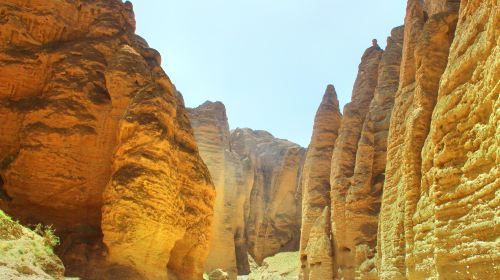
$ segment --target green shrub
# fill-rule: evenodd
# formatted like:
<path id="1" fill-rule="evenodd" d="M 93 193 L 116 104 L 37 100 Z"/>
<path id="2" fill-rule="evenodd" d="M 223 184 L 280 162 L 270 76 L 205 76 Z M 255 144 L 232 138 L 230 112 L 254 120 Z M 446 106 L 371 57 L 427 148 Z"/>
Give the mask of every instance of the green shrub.
<path id="1" fill-rule="evenodd" d="M 34 233 L 35 232 L 42 237 L 45 245 L 51 248 L 53 248 L 58 245 L 60 244 L 60 238 L 55 235 L 55 231 L 51 225 L 45 226 L 41 224 L 37 224 L 34 229 Z"/>

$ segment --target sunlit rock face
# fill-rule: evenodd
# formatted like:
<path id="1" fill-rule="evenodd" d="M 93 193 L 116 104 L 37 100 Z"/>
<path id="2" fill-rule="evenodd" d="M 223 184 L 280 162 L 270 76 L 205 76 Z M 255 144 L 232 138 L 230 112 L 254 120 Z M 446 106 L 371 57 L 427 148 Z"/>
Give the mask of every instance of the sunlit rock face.
<path id="1" fill-rule="evenodd" d="M 300 233 L 300 177 L 305 149 L 288 141 L 275 138 L 269 132 L 238 129 L 230 132 L 224 104 L 217 102 L 206 102 L 197 108 L 189 109 L 189 114 L 200 149 L 200 153 L 210 171 L 217 190 L 214 220 L 212 231 L 214 237 L 211 242 L 209 255 L 205 264 L 206 271 L 221 268 L 235 278 L 237 274 L 248 274 L 250 270 L 248 256 L 249 252 L 260 264 L 265 257 L 274 255 L 279 252 L 297 250 Z"/>
<path id="2" fill-rule="evenodd" d="M 0 124 L 0 142 L 1 208 L 23 222 L 53 224 L 62 240 L 57 252 L 67 267 L 67 273 L 89 279 L 165 279 L 180 276 L 184 279 L 200 279 L 208 245 L 215 192 L 207 169 L 199 155 L 182 99 L 160 66 L 161 56 L 142 39 L 134 34 L 135 24 L 131 3 L 118 1 L 27 1 L 5 0 L 0 3 L 0 114 L 3 118 Z"/>
<path id="3" fill-rule="evenodd" d="M 311 142 L 307 151 L 302 174 L 302 215 L 300 249 L 301 261 L 302 265 L 300 279 L 318 279 L 320 276 L 326 279 L 331 278 L 332 262 L 332 253 L 330 236 L 330 213 L 325 214 L 329 223 L 318 222 L 317 228 L 322 225 L 328 227 L 321 229 L 318 228 L 314 230 L 315 235 L 311 236 L 311 229 L 318 219 L 322 220 L 326 217 L 320 218 L 325 207 L 330 207 L 330 184 L 329 180 L 331 167 L 331 158 L 335 142 L 337 138 L 341 120 L 341 116 L 338 99 L 333 85 L 329 85 L 326 90 L 321 103 L 316 114 Z M 313 263 L 312 260 L 321 256 L 319 261 Z M 318 266 L 327 268 L 324 272 Z M 328 244 L 324 242 L 325 238 L 329 240 Z M 311 249 L 306 249 L 314 247 L 314 251 Z M 314 255 L 309 255 L 310 251 Z M 329 272 L 327 267 L 330 267 Z"/>
<path id="4" fill-rule="evenodd" d="M 354 173 L 350 180 L 351 186 L 347 193 L 345 211 L 345 227 L 339 230 L 345 234 L 346 248 L 351 248 L 350 260 L 354 266 L 354 277 L 360 279 L 376 279 L 376 267 L 375 263 L 377 238 L 378 219 L 382 196 L 382 191 L 386 162 L 387 138 L 393 105 L 399 82 L 399 76 L 403 42 L 403 26 L 392 29 L 391 35 L 387 40 L 387 46 L 382 56 L 379 64 L 377 85 L 366 116 L 357 145 Z"/>
<path id="5" fill-rule="evenodd" d="M 208 167 L 216 188 L 216 194 L 214 220 L 212 230 L 212 238 L 210 242 L 209 253 L 205 265 L 205 271 L 213 271 L 220 268 L 228 273 L 231 279 L 235 278 L 240 269 L 243 273 L 249 269 L 247 258 L 246 243 L 244 239 L 245 219 L 245 202 L 249 196 L 253 180 L 253 172 L 249 160 L 241 157 L 230 150 L 230 132 L 225 107 L 221 102 L 207 102 L 194 109 L 188 109 L 189 115 L 194 131 L 196 140 L 199 146 L 201 155 Z M 238 264 L 244 266 L 239 269 Z"/>
<path id="6" fill-rule="evenodd" d="M 386 178 L 380 219 L 379 248 L 381 252 L 379 267 L 381 278 L 428 277 L 435 277 L 435 270 L 431 268 L 434 264 L 432 248 L 433 239 L 429 234 L 435 227 L 430 220 L 433 214 L 427 210 L 417 214 L 417 203 L 421 195 L 422 149 L 430 128 L 432 112 L 436 103 L 439 87 L 439 82 L 448 62 L 449 49 L 454 36 L 458 11 L 454 8 L 446 12 L 431 14 L 425 10 L 422 1 L 409 1 L 405 23 L 405 34 L 400 85 L 396 97 L 389 133 Z M 428 267 L 418 267 L 416 272 L 415 260 Z M 421 232 L 416 234 L 416 230 Z"/>
<path id="7" fill-rule="evenodd" d="M 425 278 L 446 279 L 488 279 L 500 274 L 498 247 L 498 229 L 495 225 L 495 218 L 498 214 L 498 192 L 500 188 L 498 150 L 498 139 L 499 101 L 499 31 L 498 24 L 499 12 L 498 1 L 461 1 L 460 10 L 450 1 L 433 1 L 422 7 L 420 1 L 409 1 L 405 34 L 415 39 L 405 40 L 404 65 L 411 64 L 414 70 L 405 77 L 398 93 L 390 131 L 388 161 L 381 216 L 380 238 L 380 276 L 386 279 L 421 279 Z M 436 11 L 428 7 L 446 7 Z M 447 6 L 437 5 L 442 2 L 449 2 Z"/>
<path id="8" fill-rule="evenodd" d="M 383 52 L 378 46 L 372 46 L 366 50 L 362 57 L 352 95 L 352 101 L 345 106 L 341 124 L 332 157 L 330 182 L 331 188 L 331 211 L 332 227 L 335 261 L 334 260 L 335 271 L 335 276 L 340 278 L 353 279 L 354 275 L 356 248 L 347 232 L 348 222 L 349 224 L 347 208 L 350 202 L 347 200 L 349 192 L 351 191 L 356 161 L 356 153 L 366 117 L 368 113 L 378 80 L 378 71 Z"/>

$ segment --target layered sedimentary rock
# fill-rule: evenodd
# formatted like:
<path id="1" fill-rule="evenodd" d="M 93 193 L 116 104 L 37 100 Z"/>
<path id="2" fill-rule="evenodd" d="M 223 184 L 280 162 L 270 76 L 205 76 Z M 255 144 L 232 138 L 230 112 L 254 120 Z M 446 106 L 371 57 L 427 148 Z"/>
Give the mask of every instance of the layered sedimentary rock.
<path id="1" fill-rule="evenodd" d="M 188 109 L 196 140 L 199 145 L 201 155 L 209 169 L 215 185 L 217 194 L 215 203 L 212 233 L 213 238 L 210 243 L 209 252 L 205 265 L 206 271 L 212 271 L 220 268 L 229 273 L 231 279 L 236 278 L 238 271 L 248 271 L 248 266 L 246 244 L 243 233 L 245 228 L 245 214 L 244 209 L 246 200 L 249 196 L 253 180 L 253 171 L 249 160 L 241 157 L 237 154 L 231 151 L 229 126 L 224 105 L 219 102 L 206 102 L 195 109 Z M 242 268 L 237 268 L 239 263 Z"/>
<path id="2" fill-rule="evenodd" d="M 302 267 L 301 272 L 301 279 L 316 279 L 318 276 L 318 268 L 315 268 L 315 272 L 310 271 L 312 265 L 320 265 L 324 267 L 331 265 L 331 255 L 330 255 L 330 265 L 326 261 L 313 263 L 311 258 L 315 258 L 318 254 L 331 254 L 331 242 L 329 246 L 319 246 L 318 249 L 323 248 L 324 252 L 315 252 L 315 256 L 309 256 L 306 249 L 313 246 L 318 247 L 318 245 L 313 244 L 318 238 L 323 242 L 323 234 L 325 230 L 330 231 L 330 222 L 327 223 L 329 229 L 318 229 L 314 231 L 322 236 L 312 236 L 310 237 L 316 239 L 309 244 L 311 227 L 315 224 L 317 219 L 321 216 L 325 207 L 330 207 L 330 182 L 331 158 L 335 142 L 337 138 L 341 120 L 341 116 L 338 99 L 333 85 L 329 85 L 326 90 L 325 94 L 316 114 L 311 141 L 306 154 L 302 175 L 302 216 L 301 231 L 300 250 Z M 326 280 L 332 276 L 323 275 Z M 330 234 L 326 236 L 329 238 Z"/>
<path id="3" fill-rule="evenodd" d="M 347 193 L 345 208 L 345 227 L 335 231 L 338 235 L 340 230 L 345 236 L 345 244 L 337 243 L 337 246 L 351 249 L 350 260 L 354 266 L 354 278 L 359 279 L 376 279 L 377 274 L 375 262 L 377 238 L 378 218 L 382 197 L 382 192 L 386 162 L 386 155 L 388 131 L 394 102 L 394 98 L 398 88 L 399 80 L 399 73 L 402 53 L 403 39 L 403 27 L 398 27 L 393 29 L 387 41 L 387 46 L 381 58 L 378 70 L 378 79 L 376 88 L 365 119 L 357 146 L 354 173 L 350 180 L 350 187 Z"/>
<path id="4" fill-rule="evenodd" d="M 464 279 L 485 279 L 496 278 L 500 275 L 498 243 L 499 232 L 495 220 L 499 213 L 498 192 L 500 188 L 498 151 L 499 95 L 499 45 L 500 31 L 498 23 L 500 18 L 498 1 L 462 1 L 459 13 L 455 1 L 429 1 L 422 7 L 420 1 L 409 1 L 406 33 L 416 39 L 405 41 L 404 65 L 411 64 L 414 70 L 403 77 L 398 94 L 389 137 L 389 152 L 380 228 L 381 250 L 380 270 L 382 278 L 401 279 L 407 278 Z"/>
<path id="5" fill-rule="evenodd" d="M 177 275 L 185 279 L 199 279 L 207 250 L 214 192 L 209 173 L 199 155 L 182 100 L 160 66 L 161 57 L 144 40 L 134 34 L 135 24 L 131 3 L 118 1 L 25 1 L 8 0 L 0 2 L 0 114 L 3 118 L 0 128 L 0 171 L 3 197 L 0 207 L 14 217 L 28 223 L 53 224 L 62 241 L 57 251 L 67 266 L 67 273 L 88 279 L 103 278 L 134 278 L 165 279 Z"/>
<path id="6" fill-rule="evenodd" d="M 251 193 L 247 203 L 247 217 L 245 222 L 246 226 L 245 230 L 247 241 L 248 250 L 258 264 L 261 264 L 264 258 L 274 255 L 279 252 L 290 251 L 295 251 L 299 248 L 301 219 L 300 180 L 301 172 L 305 153 L 305 149 L 291 142 L 273 137 L 270 133 L 263 131 L 256 131 L 249 129 L 236 129 L 231 134 L 231 149 L 242 157 L 248 157 L 252 164 L 255 171 Z"/>
<path id="7" fill-rule="evenodd" d="M 428 234 L 433 231 L 432 221 L 424 221 L 434 216 L 431 209 L 417 213 L 417 204 L 421 195 L 422 149 L 430 128 L 431 118 L 438 94 L 439 82 L 448 62 L 449 49 L 454 36 L 457 19 L 458 7 L 452 5 L 444 11 L 429 11 L 424 9 L 424 4 L 420 1 L 408 1 L 407 15 L 405 21 L 405 36 L 399 89 L 396 95 L 388 142 L 386 174 L 382 207 L 380 215 L 379 242 L 380 260 L 379 269 L 380 277 L 393 279 L 436 277 L 434 268 L 432 237 Z M 427 3 L 427 7 L 436 6 Z"/>
<path id="8" fill-rule="evenodd" d="M 304 250 L 304 254 L 307 258 L 301 257 L 302 266 L 301 269 L 300 279 L 333 279 L 334 275 L 333 247 L 331 229 L 330 207 L 326 206 L 321 215 L 316 220 L 312 226 L 309 233 L 309 239 L 306 247 Z M 306 265 L 304 268 L 304 262 L 305 261 Z"/>
<path id="9" fill-rule="evenodd" d="M 334 242 L 335 268 L 335 276 L 340 278 L 353 279 L 354 277 L 356 247 L 347 236 L 347 218 L 346 214 L 347 196 L 352 185 L 352 179 L 355 170 L 356 156 L 359 141 L 367 113 L 377 85 L 379 65 L 383 52 L 378 45 L 374 45 L 366 50 L 362 57 L 357 78 L 353 90 L 351 102 L 345 106 L 341 124 L 332 157 L 330 182 L 331 188 L 331 208 L 332 230 Z"/>
<path id="10" fill-rule="evenodd" d="M 230 133 L 224 104 L 217 102 L 206 102 L 197 108 L 189 109 L 189 114 L 200 149 L 200 153 L 207 165 L 214 180 L 217 192 L 214 221 L 212 230 L 214 238 L 211 242 L 209 255 L 205 265 L 207 272 L 220 268 L 229 273 L 231 278 L 235 278 L 237 274 L 248 274 L 250 270 L 248 256 L 249 252 L 260 264 L 265 257 L 284 251 L 297 250 L 300 233 L 300 175 L 305 149 L 288 141 L 279 139 L 264 131 L 254 131 L 250 129 L 237 129 Z"/>

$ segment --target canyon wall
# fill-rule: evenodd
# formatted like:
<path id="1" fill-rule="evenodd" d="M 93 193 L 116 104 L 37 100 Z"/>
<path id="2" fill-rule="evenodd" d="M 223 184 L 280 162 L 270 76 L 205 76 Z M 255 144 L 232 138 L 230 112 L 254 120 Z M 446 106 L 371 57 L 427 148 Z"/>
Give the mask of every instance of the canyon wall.
<path id="1" fill-rule="evenodd" d="M 30 224 L 40 223 L 53 224 L 62 241 L 56 251 L 67 267 L 67 273 L 87 279 L 117 278 L 124 279 L 174 279 L 176 275 L 186 279 L 200 279 L 207 250 L 215 194 L 208 170 L 199 155 L 182 99 L 160 66 L 161 58 L 143 39 L 135 35 L 135 22 L 131 4 L 118 1 L 28 1 L 7 0 L 0 2 L 0 114 L 3 118 L 0 128 L 1 196 L 0 207 L 15 218 Z"/>
<path id="2" fill-rule="evenodd" d="M 410 258 L 427 258 L 426 254 L 432 255 L 430 246 L 414 247 L 414 220 L 415 208 L 420 195 L 420 188 L 422 156 L 421 152 L 430 127 L 431 116 L 435 105 L 441 76 L 447 64 L 449 48 L 454 35 L 458 10 L 454 7 L 450 10 L 442 13 L 430 14 L 424 8 L 424 4 L 419 1 L 408 1 L 407 15 L 405 21 L 405 37 L 399 89 L 396 95 L 388 142 L 388 148 L 386 176 L 381 214 L 380 235 L 379 244 L 381 253 L 380 266 L 380 273 L 382 278 L 405 278 L 407 273 Z M 431 224 L 427 224 L 423 233 L 428 230 Z M 429 267 L 422 271 L 432 272 Z M 428 265 L 434 266 L 430 261 Z M 425 238 L 422 234 L 419 238 Z"/>
<path id="3" fill-rule="evenodd" d="M 246 234 L 248 250 L 258 264 L 261 264 L 264 258 L 274 255 L 279 252 L 294 251 L 298 250 L 300 239 L 301 207 L 300 192 L 300 177 L 305 153 L 305 149 L 291 142 L 273 137 L 270 133 L 263 131 L 256 131 L 249 129 L 236 129 L 231 134 L 231 147 L 233 151 L 242 156 L 250 159 L 254 169 L 254 175 L 253 184 L 248 202 L 248 216 L 246 222 Z"/>
<path id="4" fill-rule="evenodd" d="M 324 245 L 301 249 L 302 270 L 300 279 L 492 279 L 500 277 L 498 231 L 495 218 L 499 215 L 498 194 L 500 188 L 498 151 L 499 95 L 499 62 L 500 14 L 498 1 L 430 1 L 408 0 L 405 26 L 393 29 L 384 52 L 375 47 L 368 49 L 363 56 L 351 103 L 346 105 L 332 154 L 330 181 L 331 189 L 331 231 L 320 221 L 329 215 L 322 215 L 311 230 L 303 225 L 301 238 L 311 240 Z M 310 202 L 305 188 L 303 206 Z"/>
<path id="5" fill-rule="evenodd" d="M 322 214 L 325 208 L 330 209 L 330 182 L 331 158 L 341 121 L 341 116 L 338 99 L 333 84 L 328 86 L 316 114 L 311 141 L 307 151 L 302 174 L 302 216 L 300 245 L 301 271 L 301 279 L 315 279 L 321 276 L 327 279 L 332 279 L 331 246 L 331 241 L 324 242 L 325 238 L 330 241 L 330 213 Z M 329 271 L 321 272 L 320 266 Z M 327 224 L 328 228 L 317 228 Z M 312 227 L 317 223 L 319 223 L 313 231 Z M 323 223 L 326 218 L 328 223 Z"/>
<path id="6" fill-rule="evenodd" d="M 264 131 L 255 131 L 248 129 L 237 129 L 230 132 L 224 105 L 219 102 L 206 102 L 197 108 L 189 109 L 189 114 L 202 157 L 206 163 L 213 177 L 217 192 L 215 207 L 214 224 L 212 230 L 214 238 L 211 242 L 209 255 L 205 264 L 206 271 L 211 271 L 220 268 L 229 273 L 230 277 L 235 278 L 237 274 L 246 274 L 250 272 L 247 254 L 251 255 L 260 264 L 264 258 L 283 251 L 292 251 L 298 248 L 300 233 L 300 176 L 305 149 L 288 141 L 279 139 Z"/>
<path id="7" fill-rule="evenodd" d="M 380 238 L 380 276 L 386 279 L 420 279 L 424 278 L 447 279 L 494 279 L 500 276 L 498 241 L 499 231 L 495 220 L 499 213 L 498 194 L 500 187 L 499 175 L 498 140 L 499 108 L 499 26 L 500 14 L 498 1 L 461 1 L 459 10 L 457 1 L 427 1 L 423 7 L 419 1 L 409 1 L 402 68 L 411 69 L 402 75 L 390 131 L 388 161 L 381 216 Z"/>
<path id="8" fill-rule="evenodd" d="M 188 109 L 189 115 L 200 150 L 200 154 L 210 170 L 216 189 L 216 195 L 212 233 L 213 238 L 210 242 L 209 253 L 205 265 L 206 271 L 210 272 L 219 268 L 227 272 L 232 280 L 239 272 L 248 274 L 249 268 L 247 254 L 245 234 L 245 204 L 252 188 L 254 171 L 248 158 L 243 157 L 231 151 L 229 125 L 224 104 L 220 102 L 207 102 L 193 109 Z"/>
<path id="9" fill-rule="evenodd" d="M 356 161 L 356 153 L 363 128 L 363 124 L 370 108 L 370 104 L 377 85 L 379 65 L 382 57 L 383 51 L 378 45 L 374 45 L 366 50 L 362 57 L 358 73 L 353 90 L 351 102 L 347 104 L 344 108 L 342 119 L 332 156 L 330 181 L 331 189 L 331 213 L 334 253 L 334 276 L 340 278 L 353 279 L 355 266 L 356 246 L 351 238 L 353 233 L 349 227 L 349 219 L 347 210 L 349 206 L 348 195 L 352 187 Z"/>

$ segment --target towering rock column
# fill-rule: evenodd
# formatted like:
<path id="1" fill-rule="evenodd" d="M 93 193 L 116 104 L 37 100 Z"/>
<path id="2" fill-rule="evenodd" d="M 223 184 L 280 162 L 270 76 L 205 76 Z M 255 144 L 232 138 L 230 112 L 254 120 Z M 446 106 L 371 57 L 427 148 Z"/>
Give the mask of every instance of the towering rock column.
<path id="1" fill-rule="evenodd" d="M 199 147 L 201 156 L 208 167 L 216 189 L 216 196 L 214 212 L 214 221 L 212 229 L 212 234 L 213 238 L 210 242 L 209 253 L 205 265 L 205 270 L 209 272 L 219 268 L 229 273 L 231 278 L 236 278 L 237 272 L 237 265 L 235 239 L 236 229 L 236 220 L 244 220 L 244 215 L 242 211 L 238 212 L 236 208 L 242 208 L 244 202 L 238 202 L 238 190 L 245 187 L 244 179 L 236 184 L 236 169 L 242 165 L 239 157 L 230 151 L 230 134 L 228 121 L 224 104 L 220 102 L 210 102 L 208 101 L 193 109 L 188 109 L 190 119 L 195 133 L 195 137 Z"/>
<path id="2" fill-rule="evenodd" d="M 315 236 L 311 236 L 315 241 L 310 241 L 311 227 L 315 224 L 317 219 L 328 219 L 327 223 L 318 222 L 317 224 L 327 226 L 327 228 L 317 229 L 314 232 L 323 236 L 327 231 L 326 238 L 330 240 L 330 213 L 325 214 L 325 217 L 320 218 L 325 208 L 330 206 L 330 183 L 329 179 L 331 170 L 331 158 L 335 142 L 337 138 L 341 120 L 341 116 L 338 99 L 333 85 L 328 85 L 322 101 L 318 109 L 316 114 L 311 142 L 307 151 L 302 174 L 302 217 L 300 246 L 301 270 L 301 279 L 321 279 L 319 278 L 309 278 L 310 274 L 319 277 L 321 273 L 317 271 L 313 272 L 312 270 L 319 270 L 318 265 L 324 267 L 331 266 L 330 273 L 332 273 L 332 255 L 331 242 L 321 243 L 323 246 L 313 245 L 319 237 Z M 318 247 L 313 254 L 323 254 L 325 256 L 320 263 L 313 267 L 311 261 L 315 256 L 311 256 L 306 252 L 306 248 L 311 248 L 314 246 Z M 321 275 L 325 279 L 330 279 L 333 275 Z M 328 258 L 326 256 L 329 256 L 330 263 L 327 262 Z M 308 250 L 312 253 L 312 248 Z M 329 273 L 325 270 L 323 273 Z M 325 246 L 322 251 L 320 249 Z"/>
<path id="3" fill-rule="evenodd" d="M 380 254 L 379 267 L 380 277 L 384 279 L 433 278 L 437 277 L 436 271 L 433 267 L 436 263 L 432 240 L 432 229 L 434 225 L 433 204 L 418 202 L 421 194 L 422 149 L 430 128 L 431 115 L 435 105 L 439 87 L 439 82 L 448 62 L 449 49 L 455 33 L 458 11 L 457 1 L 429 1 L 409 0 L 407 8 L 407 14 L 405 20 L 405 36 L 399 89 L 396 95 L 394 108 L 391 121 L 388 141 L 386 175 L 379 229 L 379 250 Z M 417 212 L 417 208 L 425 205 L 426 211 Z"/>
<path id="4" fill-rule="evenodd" d="M 384 176 L 386 161 L 387 138 L 394 100 L 399 84 L 399 73 L 402 53 L 403 37 L 403 26 L 392 29 L 391 35 L 387 40 L 387 46 L 382 56 L 378 70 L 378 80 L 374 95 L 369 107 L 369 111 L 365 119 L 358 145 L 355 164 L 354 173 L 350 181 L 351 185 L 347 193 L 345 211 L 345 227 L 341 231 L 345 233 L 346 243 L 355 248 L 353 253 L 356 279 L 377 279 L 377 274 L 375 262 L 377 238 L 378 219 L 382 197 L 382 187 L 384 183 Z"/>
<path id="5" fill-rule="evenodd" d="M 347 195 L 352 184 L 352 178 L 354 171 L 356 160 L 356 151 L 358 147 L 358 143 L 366 116 L 377 85 L 379 64 L 383 52 L 376 44 L 366 50 L 361 61 L 357 78 L 354 86 L 351 103 L 347 104 L 344 108 L 344 113 L 332 157 L 330 182 L 331 186 L 332 222 L 332 229 L 334 241 L 334 247 L 336 277 L 350 279 L 354 279 L 355 261 L 355 244 L 349 243 L 344 230 L 347 226 L 346 219 L 346 201 Z"/>

